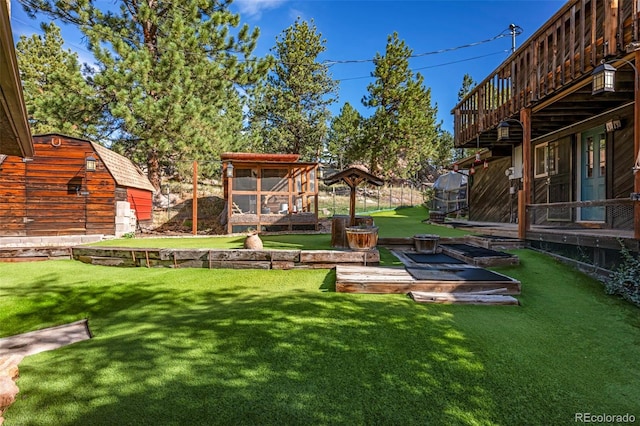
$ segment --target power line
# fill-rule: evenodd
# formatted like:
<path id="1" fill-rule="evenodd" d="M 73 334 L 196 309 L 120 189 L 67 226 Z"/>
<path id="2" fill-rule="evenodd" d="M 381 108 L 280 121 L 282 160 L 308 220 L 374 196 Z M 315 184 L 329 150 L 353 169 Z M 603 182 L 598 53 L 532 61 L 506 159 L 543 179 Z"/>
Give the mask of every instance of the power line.
<path id="1" fill-rule="evenodd" d="M 491 42 L 509 35 L 509 34 L 502 33 L 488 39 L 476 42 L 454 47 L 449 48 L 441 49 L 434 51 L 415 54 L 410 55 L 408 58 L 414 58 L 432 55 L 445 53 L 462 49 L 472 47 Z M 326 60 L 322 63 L 330 66 L 336 64 L 356 63 L 375 62 L 375 57 L 370 59 L 346 60 Z"/>
<path id="2" fill-rule="evenodd" d="M 412 71 L 416 71 L 426 69 L 436 68 L 469 61 L 480 59 L 491 56 L 505 53 L 511 51 L 508 49 L 499 51 L 487 54 L 459 60 L 453 61 L 427 66 L 417 68 L 413 68 Z M 336 80 L 341 81 L 339 82 L 345 81 L 362 79 L 373 78 L 370 74 L 369 76 L 365 76 L 345 78 L 337 78 Z"/>

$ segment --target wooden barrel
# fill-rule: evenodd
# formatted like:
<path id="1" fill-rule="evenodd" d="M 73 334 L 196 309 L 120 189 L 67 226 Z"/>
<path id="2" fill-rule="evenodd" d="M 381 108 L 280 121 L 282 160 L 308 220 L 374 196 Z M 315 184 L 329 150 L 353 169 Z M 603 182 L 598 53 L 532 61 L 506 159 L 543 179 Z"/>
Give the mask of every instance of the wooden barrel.
<path id="1" fill-rule="evenodd" d="M 439 236 L 434 234 L 418 234 L 413 237 L 416 252 L 423 253 L 436 253 L 438 246 Z"/>
<path id="2" fill-rule="evenodd" d="M 445 216 L 446 216 L 444 212 L 433 211 L 429 213 L 429 221 L 433 223 L 437 223 L 440 224 L 445 222 Z"/>
<path id="3" fill-rule="evenodd" d="M 350 249 L 356 251 L 368 251 L 373 249 L 376 247 L 378 239 L 378 227 L 360 226 L 353 227 L 347 227 L 346 232 L 348 244 Z"/>
<path id="4" fill-rule="evenodd" d="M 350 226 L 350 215 L 334 215 L 332 219 L 332 225 L 331 246 L 337 248 L 349 248 L 346 232 L 346 228 Z M 373 217 L 369 216 L 356 216 L 355 219 L 356 226 L 373 226 L 374 222 Z"/>

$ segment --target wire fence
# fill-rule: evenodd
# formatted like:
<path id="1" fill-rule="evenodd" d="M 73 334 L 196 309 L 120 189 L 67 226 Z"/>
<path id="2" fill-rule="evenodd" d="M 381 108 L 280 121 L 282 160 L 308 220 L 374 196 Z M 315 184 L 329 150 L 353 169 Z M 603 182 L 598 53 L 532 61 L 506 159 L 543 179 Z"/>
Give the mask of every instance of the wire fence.
<path id="1" fill-rule="evenodd" d="M 356 188 L 356 213 L 360 213 L 391 209 L 419 205 L 423 204 L 426 201 L 425 196 L 426 185 L 416 185 L 412 183 L 392 185 L 387 185 L 380 187 L 364 185 Z M 350 192 L 349 186 L 337 184 L 329 187 L 321 185 L 318 199 L 319 217 L 330 217 L 334 215 L 349 214 Z"/>
<path id="2" fill-rule="evenodd" d="M 163 184 L 161 192 L 156 195 L 154 205 L 154 228 L 167 228 L 171 223 L 171 229 L 187 228 L 191 226 L 194 190 L 193 182 L 189 181 L 171 182 Z M 356 197 L 356 214 L 418 205 L 426 202 L 427 186 L 410 183 L 378 187 L 366 185 L 357 186 Z M 204 180 L 197 183 L 198 211 L 199 221 L 207 222 L 201 226 L 212 229 L 224 207 L 224 199 L 222 186 L 219 181 L 211 180 Z M 337 215 L 349 214 L 350 190 L 348 186 L 339 184 L 331 186 L 320 184 L 318 196 L 318 215 L 320 219 L 327 218 Z"/>

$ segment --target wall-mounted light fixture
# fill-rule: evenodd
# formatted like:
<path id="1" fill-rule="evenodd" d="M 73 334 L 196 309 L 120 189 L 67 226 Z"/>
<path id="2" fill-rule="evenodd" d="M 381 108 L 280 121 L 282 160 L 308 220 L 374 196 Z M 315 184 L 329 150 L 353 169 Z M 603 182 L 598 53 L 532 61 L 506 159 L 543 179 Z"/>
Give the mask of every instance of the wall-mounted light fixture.
<path id="1" fill-rule="evenodd" d="M 227 164 L 226 172 L 226 176 L 229 178 L 233 178 L 233 172 L 234 168 L 233 164 L 229 161 Z"/>
<path id="2" fill-rule="evenodd" d="M 85 165 L 86 171 L 87 171 L 91 172 L 96 171 L 97 160 L 91 155 L 85 158 Z"/>
<path id="3" fill-rule="evenodd" d="M 611 65 L 607 63 L 603 62 L 593 70 L 592 74 L 592 95 L 599 94 L 605 92 L 615 92 L 615 74 L 617 69 Z"/>
<path id="4" fill-rule="evenodd" d="M 523 123 L 516 119 L 510 118 L 506 118 L 501 121 L 497 127 L 497 141 L 499 141 L 510 138 L 510 127 L 509 122 L 514 122 L 520 125 L 524 129 Z"/>

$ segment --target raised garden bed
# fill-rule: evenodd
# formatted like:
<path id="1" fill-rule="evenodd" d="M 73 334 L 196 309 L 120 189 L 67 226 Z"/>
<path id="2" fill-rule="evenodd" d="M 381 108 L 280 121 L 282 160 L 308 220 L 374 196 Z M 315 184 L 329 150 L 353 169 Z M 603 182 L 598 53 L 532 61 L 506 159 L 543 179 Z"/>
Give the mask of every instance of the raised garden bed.
<path id="1" fill-rule="evenodd" d="M 376 249 L 364 252 L 329 250 L 258 250 L 236 249 L 167 249 L 112 247 L 85 246 L 72 248 L 73 259 L 91 264 L 109 266 L 134 267 L 204 268 L 213 269 L 221 268 L 232 269 L 289 269 L 332 268 L 339 264 L 352 265 L 378 265 L 380 260 L 379 253 Z"/>

